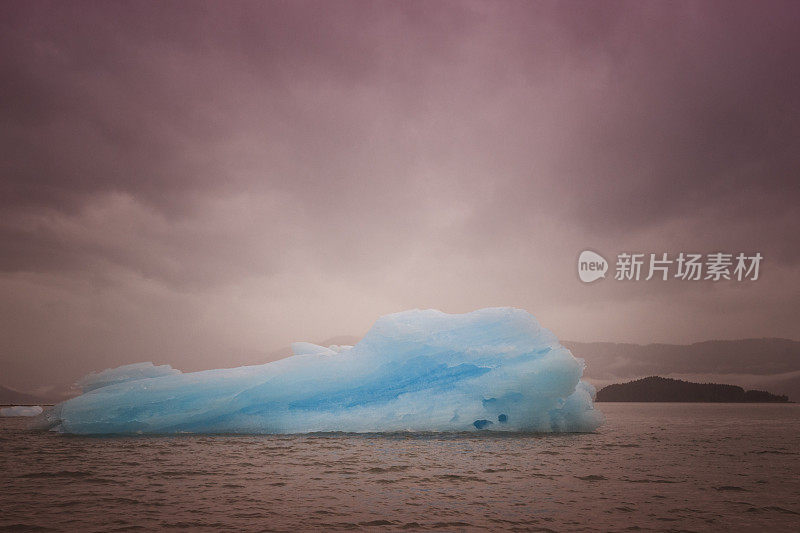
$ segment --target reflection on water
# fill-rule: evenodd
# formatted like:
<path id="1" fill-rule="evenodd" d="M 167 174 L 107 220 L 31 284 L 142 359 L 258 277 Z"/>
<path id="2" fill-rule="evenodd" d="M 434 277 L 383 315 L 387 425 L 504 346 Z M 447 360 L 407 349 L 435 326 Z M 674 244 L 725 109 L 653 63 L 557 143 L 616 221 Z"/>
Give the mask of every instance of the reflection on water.
<path id="1" fill-rule="evenodd" d="M 596 530 L 794 530 L 800 520 L 800 405 L 672 404 L 598 404 L 608 421 L 597 433 L 547 436 L 490 433 L 358 435 L 336 434 L 260 436 L 74 437 L 28 431 L 24 419 L 0 419 L 0 529 L 33 528 L 104 531 L 177 527 L 214 530 L 405 529 Z"/>

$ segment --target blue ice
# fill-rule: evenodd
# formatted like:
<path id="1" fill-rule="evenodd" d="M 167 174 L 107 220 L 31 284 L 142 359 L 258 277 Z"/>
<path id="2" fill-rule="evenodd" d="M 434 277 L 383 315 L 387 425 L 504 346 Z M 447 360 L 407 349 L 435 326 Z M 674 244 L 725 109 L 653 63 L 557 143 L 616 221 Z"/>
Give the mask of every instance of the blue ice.
<path id="1" fill-rule="evenodd" d="M 308 343 L 294 343 L 291 357 L 261 365 L 187 373 L 146 363 L 111 369 L 82 380 L 86 393 L 57 405 L 46 415 L 50 427 L 58 431 L 80 434 L 181 433 L 260 433 L 433 431 L 494 431 L 585 432 L 594 430 L 603 422 L 603 415 L 593 407 L 594 388 L 581 380 L 585 363 L 559 344 L 557 338 L 524 309 L 490 308 L 463 314 L 448 314 L 435 310 L 412 310 L 381 317 L 357 345 L 323 347 Z"/>

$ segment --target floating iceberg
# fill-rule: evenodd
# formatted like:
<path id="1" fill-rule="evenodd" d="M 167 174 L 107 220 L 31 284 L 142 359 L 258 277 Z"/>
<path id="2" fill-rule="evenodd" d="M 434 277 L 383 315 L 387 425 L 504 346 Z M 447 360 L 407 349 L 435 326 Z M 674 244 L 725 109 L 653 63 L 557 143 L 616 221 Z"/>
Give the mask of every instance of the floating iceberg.
<path id="1" fill-rule="evenodd" d="M 43 407 L 36 405 L 38 406 L 14 406 L 0 409 L 0 417 L 31 417 L 40 415 L 43 411 Z"/>
<path id="2" fill-rule="evenodd" d="M 91 387 L 85 394 L 57 405 L 46 416 L 50 427 L 61 432 L 81 434 L 153 433 L 293 433 L 327 431 L 366 432 L 410 431 L 467 431 L 490 430 L 552 432 L 583 432 L 595 430 L 604 419 L 593 407 L 594 388 L 580 380 L 585 364 L 560 345 L 554 334 L 541 327 L 532 315 L 520 309 L 492 308 L 453 315 L 434 310 L 414 310 L 381 317 L 357 345 L 324 347 L 308 343 L 294 343 L 292 356 L 263 365 L 185 373 L 146 364 L 106 371 L 85 382 Z M 133 368 L 162 369 L 157 376 L 128 379 Z M 96 387 L 105 380 L 111 384 Z"/>

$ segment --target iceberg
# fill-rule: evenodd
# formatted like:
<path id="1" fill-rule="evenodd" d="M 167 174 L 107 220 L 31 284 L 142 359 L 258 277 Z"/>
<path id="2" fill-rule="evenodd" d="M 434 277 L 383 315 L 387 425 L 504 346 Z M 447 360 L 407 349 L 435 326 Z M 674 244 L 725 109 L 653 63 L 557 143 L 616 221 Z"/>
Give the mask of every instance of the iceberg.
<path id="1" fill-rule="evenodd" d="M 37 416 L 43 413 L 43 407 L 36 405 L 38 406 L 14 406 L 0 409 L 0 417 L 32 417 Z"/>
<path id="2" fill-rule="evenodd" d="M 47 427 L 60 432 L 79 434 L 258 433 L 442 431 L 593 432 L 603 421 L 603 415 L 593 407 L 594 388 L 581 380 L 585 363 L 559 344 L 558 339 L 526 311 L 512 308 L 489 308 L 463 314 L 448 314 L 435 310 L 412 310 L 380 317 L 357 345 L 324 347 L 309 343 L 294 343 L 292 356 L 262 365 L 184 373 L 146 363 L 106 371 L 84 380 L 85 393 L 55 406 L 46 416 Z"/>

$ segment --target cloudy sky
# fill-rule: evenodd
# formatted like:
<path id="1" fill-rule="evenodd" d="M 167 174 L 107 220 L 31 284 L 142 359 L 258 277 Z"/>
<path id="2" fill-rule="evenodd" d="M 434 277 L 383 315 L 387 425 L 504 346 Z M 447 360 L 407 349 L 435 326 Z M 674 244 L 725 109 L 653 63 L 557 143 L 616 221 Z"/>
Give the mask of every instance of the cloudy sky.
<path id="1" fill-rule="evenodd" d="M 0 384 L 29 389 L 123 363 L 150 360 L 188 370 L 261 362 L 293 340 L 319 341 L 336 335 L 362 335 L 379 314 L 429 306 L 453 313 L 502 304 L 526 308 L 564 340 L 672 343 L 771 336 L 797 339 L 800 308 L 800 179 L 800 5 L 796 2 L 214 2 L 16 2 L 0 5 Z M 618 252 L 760 252 L 764 257 L 758 282 L 579 282 L 575 262 L 581 249 L 597 250 L 613 261 Z"/>

